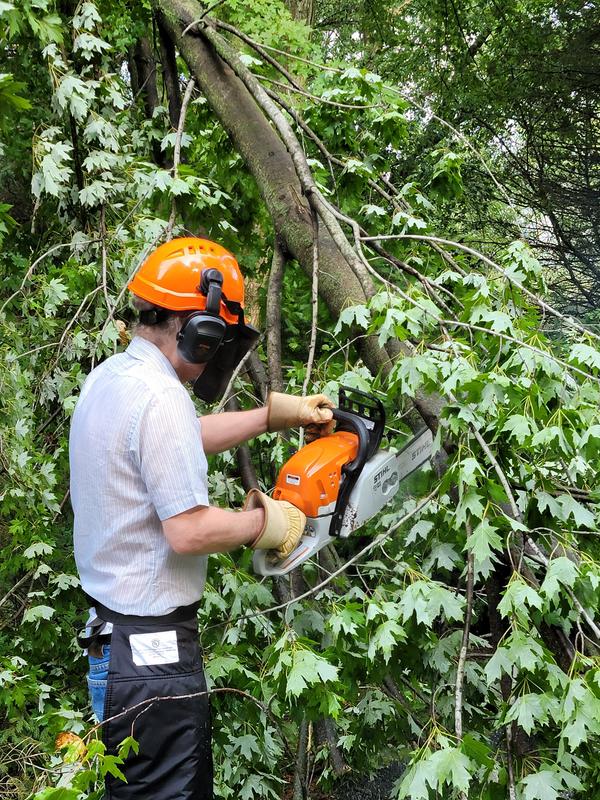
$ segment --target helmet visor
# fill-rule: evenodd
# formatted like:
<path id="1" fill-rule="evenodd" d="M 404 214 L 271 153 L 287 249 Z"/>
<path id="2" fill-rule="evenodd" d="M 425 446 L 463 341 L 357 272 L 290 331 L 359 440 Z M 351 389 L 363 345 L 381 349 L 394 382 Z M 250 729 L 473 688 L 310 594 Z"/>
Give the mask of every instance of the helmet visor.
<path id="1" fill-rule="evenodd" d="M 227 331 L 224 339 L 213 358 L 207 362 L 205 369 L 193 384 L 194 394 L 202 400 L 209 403 L 214 402 L 222 397 L 235 370 L 245 355 L 254 347 L 261 333 L 251 325 L 243 324 L 227 325 Z"/>

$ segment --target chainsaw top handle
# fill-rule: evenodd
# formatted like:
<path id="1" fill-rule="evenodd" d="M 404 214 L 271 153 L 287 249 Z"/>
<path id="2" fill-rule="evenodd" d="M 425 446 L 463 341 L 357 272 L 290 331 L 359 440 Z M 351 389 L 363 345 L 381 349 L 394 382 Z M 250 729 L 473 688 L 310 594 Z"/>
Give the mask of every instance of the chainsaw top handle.
<path id="1" fill-rule="evenodd" d="M 367 459 L 368 455 L 370 440 L 369 432 L 363 420 L 359 417 L 352 413 L 339 408 L 332 409 L 333 419 L 342 424 L 337 426 L 337 430 L 343 430 L 351 427 L 351 432 L 356 433 L 358 437 L 358 449 L 356 458 L 344 466 L 344 471 L 347 474 L 362 470 Z"/>
<path id="2" fill-rule="evenodd" d="M 343 429 L 349 429 L 358 436 L 358 446 L 356 458 L 342 466 L 344 480 L 340 485 L 338 496 L 330 524 L 329 535 L 334 536 L 339 534 L 350 494 L 369 456 L 370 442 L 369 431 L 362 418 L 341 408 L 332 409 L 333 419 L 340 423 Z"/>

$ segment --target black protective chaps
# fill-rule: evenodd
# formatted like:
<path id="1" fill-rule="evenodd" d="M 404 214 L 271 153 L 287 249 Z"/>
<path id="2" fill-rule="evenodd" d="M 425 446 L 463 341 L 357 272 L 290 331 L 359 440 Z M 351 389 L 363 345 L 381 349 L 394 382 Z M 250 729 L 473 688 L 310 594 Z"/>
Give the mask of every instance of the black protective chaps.
<path id="1" fill-rule="evenodd" d="M 113 623 L 110 658 L 102 735 L 108 754 L 116 755 L 120 743 L 130 735 L 139 743 L 139 754 L 131 753 L 120 768 L 127 778 L 127 783 L 110 775 L 106 779 L 105 800 L 213 800 L 210 708 L 199 645 L 195 611 L 197 606 L 180 609 L 164 617 L 136 617 L 116 614 L 93 600 L 99 618 Z"/>

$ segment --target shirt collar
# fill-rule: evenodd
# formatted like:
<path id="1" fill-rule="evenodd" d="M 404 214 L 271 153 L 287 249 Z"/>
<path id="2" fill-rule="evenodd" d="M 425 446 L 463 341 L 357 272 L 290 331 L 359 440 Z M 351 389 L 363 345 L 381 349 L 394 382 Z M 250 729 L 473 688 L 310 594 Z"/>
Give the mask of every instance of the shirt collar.
<path id="1" fill-rule="evenodd" d="M 162 372 L 173 376 L 179 379 L 177 374 L 173 366 L 169 360 L 156 345 L 144 338 L 139 336 L 135 336 L 127 348 L 126 352 L 132 357 L 147 364 L 151 364 L 156 367 Z"/>

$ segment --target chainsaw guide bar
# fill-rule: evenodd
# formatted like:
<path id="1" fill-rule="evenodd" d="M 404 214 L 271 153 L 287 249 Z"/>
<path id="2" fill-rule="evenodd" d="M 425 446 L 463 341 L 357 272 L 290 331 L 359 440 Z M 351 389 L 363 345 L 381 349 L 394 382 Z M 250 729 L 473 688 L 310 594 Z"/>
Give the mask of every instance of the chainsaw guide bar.
<path id="1" fill-rule="evenodd" d="M 289 501 L 303 511 L 307 518 L 305 530 L 296 549 L 283 561 L 273 561 L 270 551 L 254 551 L 253 568 L 257 574 L 275 576 L 284 575 L 314 556 L 324 547 L 338 537 L 346 538 L 382 510 L 396 495 L 403 481 L 430 459 L 434 438 L 428 428 L 422 431 L 396 453 L 378 449 L 385 425 L 385 414 L 382 403 L 370 395 L 344 387 L 340 389 L 340 407 L 333 412 L 337 425 L 336 432 L 307 444 L 291 457 L 280 472 L 273 495 L 273 499 Z"/>

